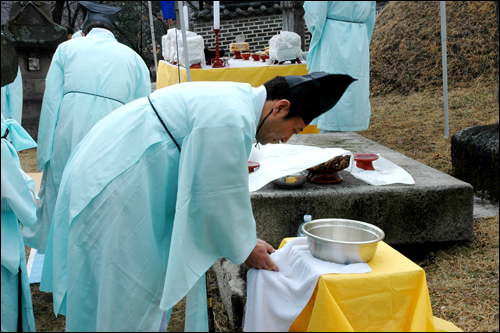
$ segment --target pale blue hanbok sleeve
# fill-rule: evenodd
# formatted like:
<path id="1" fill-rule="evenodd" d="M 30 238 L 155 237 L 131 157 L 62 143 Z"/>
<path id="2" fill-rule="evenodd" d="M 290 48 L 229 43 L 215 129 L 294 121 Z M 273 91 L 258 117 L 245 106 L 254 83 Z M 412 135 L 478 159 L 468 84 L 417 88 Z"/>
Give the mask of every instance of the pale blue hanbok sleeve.
<path id="1" fill-rule="evenodd" d="M 244 133 L 241 127 L 222 127 L 199 128 L 193 130 L 182 146 L 176 212 L 164 289 L 160 309 L 167 310 L 176 304 L 195 284 L 221 255 L 237 265 L 246 260 L 257 243 L 255 227 L 248 187 L 248 169 Z"/>
<path id="2" fill-rule="evenodd" d="M 74 39 L 78 38 L 83 37 L 82 34 L 82 30 L 80 30 L 76 31 L 76 32 L 72 34 L 72 39 Z"/>
<path id="3" fill-rule="evenodd" d="M 132 101 L 150 95 L 152 91 L 151 86 L 151 82 L 150 73 L 146 65 L 140 56 L 137 55 L 137 67 L 136 76 L 137 74 L 136 83 L 137 81 L 136 88 L 133 98 L 129 101 Z"/>
<path id="4" fill-rule="evenodd" d="M 36 221 L 36 205 L 33 197 L 34 193 L 33 188 L 34 182 L 20 167 L 16 162 L 12 155 L 14 152 L 8 148 L 7 143 L 2 140 L 2 147 L 1 180 L 1 211 L 12 211 L 21 223 L 26 226 L 32 226 Z"/>
<path id="5" fill-rule="evenodd" d="M 45 168 L 46 163 L 50 160 L 52 156 L 55 133 L 59 116 L 59 112 L 64 94 L 64 79 L 63 66 L 60 57 L 63 52 L 61 52 L 61 48 L 64 44 L 59 46 L 54 55 L 46 78 L 46 86 L 42 104 L 39 123 L 37 156 L 38 160 L 38 170 L 41 171 Z"/>
<path id="6" fill-rule="evenodd" d="M 312 59 L 315 58 L 316 51 L 319 43 L 320 43 L 323 31 L 323 29 L 327 19 L 328 8 L 329 6 L 328 1 L 306 1 L 303 6 L 304 6 L 305 12 L 304 16 L 305 22 L 311 34 L 311 37 L 307 59 L 307 68 L 310 69 L 310 63 L 308 59 Z"/>
<path id="7" fill-rule="evenodd" d="M 3 119 L 2 115 L 2 126 L 6 126 L 9 130 L 9 133 L 7 137 L 11 142 L 17 152 L 24 150 L 33 148 L 38 147 L 36 143 L 29 134 L 16 120 L 12 119 Z"/>
<path id="8" fill-rule="evenodd" d="M 365 24 L 367 28 L 367 32 L 369 43 L 371 42 L 372 37 L 375 23 L 376 19 L 376 1 L 371 1 L 371 5 L 370 12 L 368 18 L 365 23 Z"/>
<path id="9" fill-rule="evenodd" d="M 20 242 L 22 242 L 19 232 L 18 219 L 24 226 L 32 226 L 36 221 L 36 206 L 33 194 L 26 180 L 31 180 L 20 167 L 18 158 L 14 148 L 5 139 L 1 139 L 1 209 L 2 213 L 1 226 L 1 262 L 12 274 L 16 274 L 19 268 L 20 248 Z"/>
<path id="10" fill-rule="evenodd" d="M 12 83 L 2 87 L 1 90 L 1 111 L 3 115 L 6 119 L 10 118 L 16 120 L 20 125 L 22 118 L 23 96 L 22 77 L 20 67 L 18 67 L 17 75 L 15 79 Z"/>
<path id="11" fill-rule="evenodd" d="M 7 125 L 2 116 L 1 123 L 1 178 L 1 257 L 2 321 L 2 331 L 13 331 L 18 325 L 16 313 L 22 311 L 22 331 L 35 331 L 35 327 L 30 290 L 26 269 L 25 250 L 21 232 L 21 223 L 26 226 L 33 225 L 36 221 L 36 204 L 33 197 L 34 189 L 34 182 L 21 168 L 19 159 L 15 147 L 6 139 Z M 19 292 L 22 296 L 22 302 L 18 302 Z M 10 119 L 8 120 L 17 124 L 16 120 Z"/>

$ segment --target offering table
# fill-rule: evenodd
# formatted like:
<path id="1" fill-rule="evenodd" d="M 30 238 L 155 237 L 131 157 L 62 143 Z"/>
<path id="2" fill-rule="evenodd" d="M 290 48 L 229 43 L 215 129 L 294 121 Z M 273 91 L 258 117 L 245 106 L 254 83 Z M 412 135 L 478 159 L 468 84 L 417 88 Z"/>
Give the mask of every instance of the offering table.
<path id="1" fill-rule="evenodd" d="M 253 87 L 257 87 L 276 76 L 297 75 L 304 75 L 308 74 L 306 63 L 298 64 L 268 65 L 260 61 L 246 60 L 239 60 L 229 59 L 229 67 L 219 68 L 212 68 L 212 66 L 203 64 L 201 69 L 190 69 L 191 81 L 229 81 L 247 83 L 251 84 Z M 158 67 L 157 84 L 157 89 L 176 84 L 180 82 L 187 82 L 187 76 L 185 67 L 170 64 L 165 61 L 161 60 Z"/>
<path id="2" fill-rule="evenodd" d="M 398 331 L 415 331 L 426 332 L 443 331 L 448 332 L 461 330 L 453 324 L 433 316 L 424 270 L 388 245 L 382 241 L 378 245 L 374 258 L 368 264 L 373 272 L 358 274 L 325 274 L 320 276 L 315 289 L 307 305 L 296 319 L 290 328 L 289 332 L 318 332 L 379 331 L 383 332 Z M 285 238 L 282 242 L 280 248 L 285 244 L 293 238 Z"/>

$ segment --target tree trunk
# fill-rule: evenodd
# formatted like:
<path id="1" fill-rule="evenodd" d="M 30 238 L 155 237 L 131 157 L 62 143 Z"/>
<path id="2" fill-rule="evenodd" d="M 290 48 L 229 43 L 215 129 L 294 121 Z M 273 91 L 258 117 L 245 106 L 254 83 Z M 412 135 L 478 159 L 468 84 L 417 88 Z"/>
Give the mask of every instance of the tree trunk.
<path id="1" fill-rule="evenodd" d="M 52 12 L 52 18 L 53 20 L 56 24 L 61 25 L 63 12 L 65 1 L 55 1 L 55 6 Z"/>
<path id="2" fill-rule="evenodd" d="M 297 33 L 301 39 L 301 47 L 303 52 L 305 48 L 305 27 L 304 14 L 305 12 L 303 8 L 304 1 L 281 1 L 282 12 L 283 10 L 282 17 L 283 21 L 282 28 L 283 31 L 288 31 Z"/>

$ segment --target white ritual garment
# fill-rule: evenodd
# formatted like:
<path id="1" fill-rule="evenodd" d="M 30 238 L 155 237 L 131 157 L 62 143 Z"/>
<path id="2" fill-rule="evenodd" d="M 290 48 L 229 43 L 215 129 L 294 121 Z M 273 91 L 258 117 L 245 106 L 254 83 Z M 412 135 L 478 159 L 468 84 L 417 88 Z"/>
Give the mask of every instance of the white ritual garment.
<path id="1" fill-rule="evenodd" d="M 249 269 L 247 276 L 247 297 L 245 317 L 245 332 L 287 332 L 294 321 L 307 304 L 314 290 L 320 275 L 335 273 L 369 273 L 372 269 L 365 263 L 360 263 L 345 265 L 321 260 L 312 256 L 308 248 L 306 237 L 297 237 L 286 244 L 270 256 L 279 268 L 279 272 L 264 270 Z"/>

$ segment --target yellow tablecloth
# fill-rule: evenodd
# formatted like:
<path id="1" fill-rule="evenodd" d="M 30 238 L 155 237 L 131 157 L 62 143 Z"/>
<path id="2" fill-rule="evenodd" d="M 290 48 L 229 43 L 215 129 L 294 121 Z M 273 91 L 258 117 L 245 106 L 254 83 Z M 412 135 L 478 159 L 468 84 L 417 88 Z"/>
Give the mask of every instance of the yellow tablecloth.
<path id="1" fill-rule="evenodd" d="M 228 81 L 248 83 L 254 87 L 258 87 L 267 81 L 277 76 L 296 75 L 306 75 L 308 72 L 306 64 L 275 65 L 255 64 L 249 61 L 249 67 L 236 67 L 201 69 L 190 69 L 191 81 Z M 180 72 L 181 82 L 187 82 L 187 76 L 185 68 L 172 65 L 164 61 L 160 61 L 158 66 L 157 85 L 157 89 L 172 85 L 179 83 L 179 74 Z M 235 61 L 243 62 L 243 60 L 237 60 Z"/>
<path id="2" fill-rule="evenodd" d="M 254 87 L 258 87 L 267 81 L 277 76 L 296 75 L 306 75 L 308 72 L 306 64 L 274 65 L 268 66 L 264 64 L 257 66 L 253 63 L 251 67 L 233 67 L 209 69 L 190 69 L 191 81 L 228 81 L 248 83 Z M 161 60 L 158 67 L 158 71 L 156 89 L 160 89 L 172 85 L 179 83 L 179 74 L 181 79 L 180 82 L 187 82 L 187 78 L 186 69 L 182 67 L 178 67 Z M 308 125 L 300 134 L 307 134 L 320 133 L 316 125 Z M 244 60 L 235 60 L 241 62 Z"/>
<path id="3" fill-rule="evenodd" d="M 289 332 L 316 332 L 381 331 L 386 332 L 397 331 L 456 332 L 462 331 L 453 324 L 433 316 L 427 286 L 424 270 L 420 267 L 385 243 L 380 241 L 374 258 L 368 263 L 373 273 L 361 274 L 327 274 L 320 276 L 314 292 L 310 300 L 304 309 L 291 326 Z M 282 241 L 280 248 L 291 239 L 287 238 Z"/>

